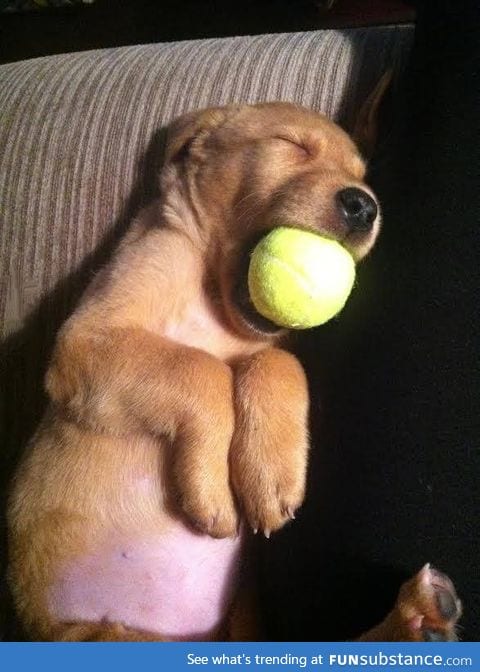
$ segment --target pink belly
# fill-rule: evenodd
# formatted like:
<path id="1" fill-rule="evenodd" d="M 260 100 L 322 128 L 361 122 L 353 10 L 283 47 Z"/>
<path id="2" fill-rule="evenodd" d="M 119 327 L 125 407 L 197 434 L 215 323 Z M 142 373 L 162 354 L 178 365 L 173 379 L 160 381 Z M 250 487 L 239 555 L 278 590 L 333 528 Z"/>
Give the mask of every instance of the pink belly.
<path id="1" fill-rule="evenodd" d="M 240 539 L 217 539 L 195 534 L 178 524 L 163 533 L 147 537 L 115 537 L 91 554 L 77 558 L 61 570 L 48 594 L 48 609 L 57 621 L 97 621 L 120 622 L 129 627 L 152 632 L 176 639 L 200 639 L 207 636 L 221 624 L 231 601 L 239 569 L 241 543 Z"/>

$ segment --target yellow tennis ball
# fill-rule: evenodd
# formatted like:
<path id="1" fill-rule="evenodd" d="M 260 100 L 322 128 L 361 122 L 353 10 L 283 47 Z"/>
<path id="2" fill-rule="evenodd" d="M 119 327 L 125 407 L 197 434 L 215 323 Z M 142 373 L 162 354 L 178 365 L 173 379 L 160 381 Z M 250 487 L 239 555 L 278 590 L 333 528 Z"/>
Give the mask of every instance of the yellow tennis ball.
<path id="1" fill-rule="evenodd" d="M 355 278 L 355 263 L 349 252 L 336 241 L 322 237 L 312 232 L 282 226 L 274 229 L 259 242 L 252 252 L 248 274 L 248 285 L 251 300 L 259 313 L 279 326 L 297 329 L 305 329 L 321 325 L 336 315 L 343 307 L 352 289 Z"/>

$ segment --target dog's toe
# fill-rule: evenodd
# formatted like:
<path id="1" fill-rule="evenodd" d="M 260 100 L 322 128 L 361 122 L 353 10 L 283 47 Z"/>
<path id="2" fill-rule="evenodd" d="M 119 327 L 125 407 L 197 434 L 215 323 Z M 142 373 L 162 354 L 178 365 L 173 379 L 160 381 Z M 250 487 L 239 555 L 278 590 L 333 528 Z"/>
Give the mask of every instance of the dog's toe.
<path id="1" fill-rule="evenodd" d="M 302 503 L 303 491 L 299 488 L 291 492 L 285 492 L 276 485 L 269 484 L 250 492 L 246 497 L 244 492 L 243 507 L 245 515 L 254 533 L 261 532 L 268 539 L 272 533 L 280 529 L 288 522 L 295 519 L 295 513 Z"/>
<path id="2" fill-rule="evenodd" d="M 190 498 L 183 497 L 179 503 L 181 509 L 192 527 L 199 532 L 218 538 L 233 537 L 237 536 L 239 522 L 232 498 L 228 497 L 222 502 L 190 497 Z"/>
<path id="3" fill-rule="evenodd" d="M 457 620 L 461 613 L 461 605 L 452 582 L 446 575 L 430 566 L 431 584 L 435 594 L 436 604 L 440 617 L 446 621 Z"/>

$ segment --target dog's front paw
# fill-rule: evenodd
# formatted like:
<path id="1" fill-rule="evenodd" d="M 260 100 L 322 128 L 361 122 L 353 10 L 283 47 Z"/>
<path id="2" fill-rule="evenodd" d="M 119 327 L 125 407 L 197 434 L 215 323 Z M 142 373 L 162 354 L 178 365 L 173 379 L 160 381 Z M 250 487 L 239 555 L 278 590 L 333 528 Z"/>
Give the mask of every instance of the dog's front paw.
<path id="1" fill-rule="evenodd" d="M 304 496 L 309 444 L 308 429 L 308 410 L 309 402 L 306 376 L 298 360 L 289 353 L 272 348 L 263 351 L 237 365 L 235 373 L 235 400 L 236 420 L 230 453 L 230 473 L 233 487 L 247 521 L 254 531 L 262 531 L 267 537 L 295 516 L 295 512 L 302 503 Z"/>
<path id="2" fill-rule="evenodd" d="M 302 450 L 279 453 L 272 459 L 271 453 L 266 460 L 264 453 L 260 450 L 253 455 L 248 452 L 239 451 L 232 459 L 232 479 L 235 491 L 240 501 L 245 516 L 254 532 L 262 531 L 268 539 L 271 532 L 279 529 L 288 521 L 295 518 L 295 513 L 304 500 L 306 469 L 306 450 Z"/>
<path id="3" fill-rule="evenodd" d="M 395 608 L 394 613 L 404 633 L 404 638 L 408 641 L 457 641 L 455 627 L 462 613 L 461 603 L 457 595 L 453 584 L 447 576 L 427 564 L 420 572 L 402 586 Z"/>

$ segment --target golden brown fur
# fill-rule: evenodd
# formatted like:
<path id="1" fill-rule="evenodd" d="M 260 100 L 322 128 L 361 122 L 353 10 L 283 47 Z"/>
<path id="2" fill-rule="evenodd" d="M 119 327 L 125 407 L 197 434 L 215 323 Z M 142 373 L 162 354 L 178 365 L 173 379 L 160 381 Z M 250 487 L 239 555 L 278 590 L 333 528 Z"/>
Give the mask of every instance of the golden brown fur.
<path id="1" fill-rule="evenodd" d="M 60 331 L 45 383 L 52 404 L 16 476 L 9 511 L 10 545 L 10 578 L 18 613 L 33 638 L 64 640 L 162 640 L 162 635 L 129 630 L 118 623 L 59 623 L 51 618 L 44 598 L 59 564 L 94 547 L 104 528 L 158 530 L 177 517 L 203 532 L 218 538 L 236 534 L 240 518 L 267 535 L 283 526 L 303 501 L 308 447 L 307 421 L 308 397 L 305 376 L 297 359 L 280 347 L 283 333 L 263 332 L 248 320 L 233 299 L 241 261 L 249 241 L 282 221 L 339 239 L 359 260 L 371 249 L 379 230 L 378 217 L 370 232 L 346 232 L 335 206 L 334 194 L 345 186 L 363 186 L 365 167 L 352 141 L 337 126 L 319 115 L 286 103 L 216 109 L 187 115 L 171 126 L 161 181 L 161 197 L 135 221 L 111 262 L 92 283 L 80 305 Z M 248 638 L 244 613 L 212 637 Z M 127 485 L 136 474 L 148 474 L 153 484 L 133 502 Z M 383 637 L 419 638 L 418 632 L 397 626 L 383 631 Z"/>

